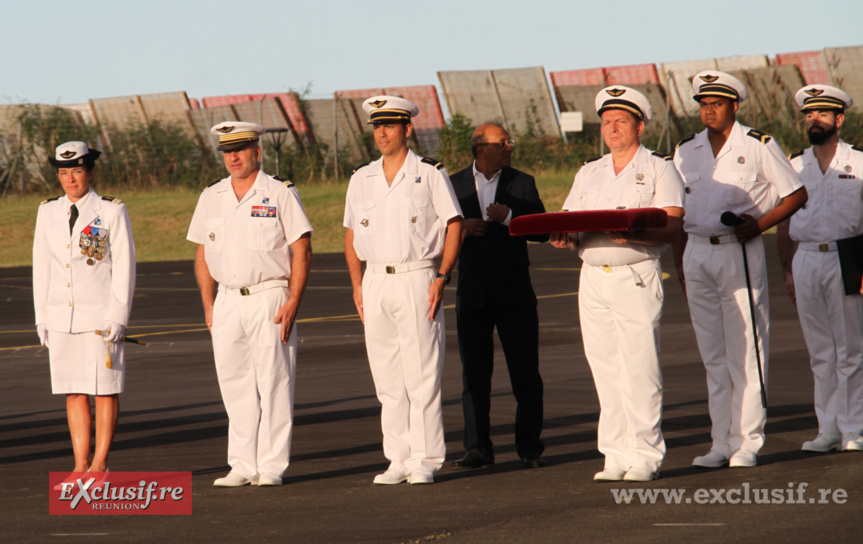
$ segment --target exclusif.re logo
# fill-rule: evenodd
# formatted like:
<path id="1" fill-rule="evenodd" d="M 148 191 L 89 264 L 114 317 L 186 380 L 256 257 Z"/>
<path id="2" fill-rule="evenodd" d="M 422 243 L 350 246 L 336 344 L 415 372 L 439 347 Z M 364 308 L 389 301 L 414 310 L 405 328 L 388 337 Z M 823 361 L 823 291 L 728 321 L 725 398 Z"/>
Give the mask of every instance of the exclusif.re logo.
<path id="1" fill-rule="evenodd" d="M 94 473 L 69 473 L 51 472 L 49 478 L 50 490 L 49 514 L 54 515 L 192 515 L 192 487 L 191 472 L 111 472 L 100 474 L 101 479 Z"/>

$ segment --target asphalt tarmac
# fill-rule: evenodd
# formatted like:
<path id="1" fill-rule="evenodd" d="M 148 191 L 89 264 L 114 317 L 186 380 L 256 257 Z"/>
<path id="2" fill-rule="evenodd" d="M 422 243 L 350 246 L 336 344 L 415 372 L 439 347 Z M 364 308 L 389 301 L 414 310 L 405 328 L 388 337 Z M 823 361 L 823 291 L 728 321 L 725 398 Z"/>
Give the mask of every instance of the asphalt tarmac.
<path id="1" fill-rule="evenodd" d="M 578 260 L 574 253 L 531 245 L 532 275 L 539 301 L 541 370 L 545 384 L 545 468 L 525 470 L 515 454 L 513 423 L 515 407 L 501 353 L 497 351 L 491 417 L 497 464 L 478 470 L 454 470 L 449 463 L 462 455 L 461 371 L 455 330 L 454 283 L 446 290 L 447 347 L 443 383 L 444 418 L 448 455 L 434 485 L 373 486 L 372 478 L 388 466 L 381 447 L 380 412 L 366 358 L 361 322 L 355 316 L 347 271 L 341 254 L 316 254 L 300 314 L 294 433 L 290 466 L 283 487 L 213 488 L 212 481 L 226 473 L 227 425 L 191 262 L 145 263 L 138 266 L 138 284 L 128 335 L 148 340 L 149 346 L 127 346 L 126 390 L 121 397 L 120 421 L 109 462 L 112 471 L 192 471 L 193 512 L 191 516 L 49 516 L 49 472 L 73 468 L 63 396 L 51 395 L 47 350 L 39 347 L 34 328 L 30 268 L 0 269 L 0 463 L 0 539 L 4 542 L 262 542 L 339 543 L 654 542 L 695 541 L 795 542 L 858 541 L 863 517 L 863 453 L 802 454 L 799 446 L 817 435 L 807 354 L 796 312 L 784 292 L 773 236 L 767 236 L 772 315 L 767 440 L 754 469 L 694 469 L 690 461 L 710 448 L 705 378 L 684 298 L 676 279 L 667 279 L 660 356 L 664 379 L 664 431 L 668 449 L 659 480 L 647 483 L 593 483 L 592 476 L 604 464 L 596 448 L 597 399 L 583 351 L 577 316 Z M 756 504 L 754 490 L 769 494 L 771 504 Z M 674 273 L 667 253 L 664 270 Z M 635 492 L 629 501 L 619 493 Z"/>

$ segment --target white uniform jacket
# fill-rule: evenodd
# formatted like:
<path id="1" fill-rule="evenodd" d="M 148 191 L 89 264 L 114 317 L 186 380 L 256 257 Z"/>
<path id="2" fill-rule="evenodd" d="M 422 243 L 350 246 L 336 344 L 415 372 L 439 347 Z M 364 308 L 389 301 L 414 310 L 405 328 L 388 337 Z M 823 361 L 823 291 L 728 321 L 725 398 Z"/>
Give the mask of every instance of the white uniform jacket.
<path id="1" fill-rule="evenodd" d="M 130 313 L 136 278 L 135 250 L 130 221 L 125 205 L 119 200 L 100 196 L 92 190 L 75 204 L 80 214 L 70 236 L 69 231 L 69 219 L 72 202 L 65 196 L 47 200 L 40 205 L 37 217 L 33 250 L 33 281 L 36 324 L 45 324 L 49 330 L 70 333 L 88 332 L 101 328 L 107 320 L 127 325 Z M 89 257 L 87 250 L 88 246 L 98 245 L 104 240 L 104 250 Z"/>
<path id="2" fill-rule="evenodd" d="M 733 234 L 733 228 L 722 224 L 720 220 L 722 212 L 731 211 L 737 215 L 748 214 L 758 220 L 776 206 L 779 200 L 799 189 L 803 185 L 774 138 L 735 122 L 728 140 L 715 158 L 705 130 L 679 143 L 673 162 L 684 179 L 685 187 L 684 205 L 686 212 L 684 219 L 684 229 L 688 233 L 705 237 Z"/>
<path id="3" fill-rule="evenodd" d="M 853 147 L 840 139 L 834 157 L 826 174 L 822 173 L 817 159 L 811 147 L 792 155 L 791 164 L 799 174 L 809 196 L 807 203 L 790 218 L 790 237 L 796 241 L 819 243 L 833 241 L 863 234 L 863 149 Z"/>
<path id="4" fill-rule="evenodd" d="M 651 207 L 683 207 L 683 185 L 670 157 L 650 151 L 643 146 L 640 146 L 632 160 L 619 174 L 615 174 L 612 156 L 608 154 L 585 164 L 576 175 L 573 186 L 563 206 L 568 211 L 627 209 Z M 579 233 L 579 257 L 587 263 L 595 266 L 610 265 L 629 265 L 651 259 L 657 260 L 666 246 L 647 246 L 635 243 L 617 244 L 604 232 Z"/>
<path id="5" fill-rule="evenodd" d="M 223 287 L 240 288 L 275 279 L 288 279 L 291 275 L 291 255 L 289 246 L 304 234 L 314 232 L 306 216 L 296 187 L 266 174 L 260 169 L 256 181 L 239 203 L 231 184 L 230 176 L 212 184 L 204 190 L 200 197 L 186 239 L 195 243 L 204 245 L 206 262 L 211 276 Z"/>
<path id="6" fill-rule="evenodd" d="M 443 252 L 447 222 L 462 213 L 445 169 L 436 167 L 433 161 L 423 160 L 409 150 L 403 166 L 389 187 L 383 172 L 383 157 L 358 168 L 351 178 L 347 192 L 344 226 L 353 230 L 355 250 L 360 260 L 377 264 L 396 264 L 433 259 Z"/>

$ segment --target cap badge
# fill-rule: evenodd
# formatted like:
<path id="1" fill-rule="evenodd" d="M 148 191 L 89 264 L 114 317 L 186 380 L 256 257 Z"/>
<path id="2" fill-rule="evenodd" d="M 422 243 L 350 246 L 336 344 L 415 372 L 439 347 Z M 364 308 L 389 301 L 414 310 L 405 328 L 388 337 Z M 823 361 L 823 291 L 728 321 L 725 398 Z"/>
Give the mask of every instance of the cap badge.
<path id="1" fill-rule="evenodd" d="M 737 160 L 738 163 L 740 164 L 744 164 L 745 162 L 745 158 L 743 156 L 739 156 Z"/>
<path id="2" fill-rule="evenodd" d="M 217 129 L 216 130 L 224 134 L 230 133 L 230 132 L 234 130 L 235 126 L 225 126 Z"/>
<path id="3" fill-rule="evenodd" d="M 75 156 L 76 152 L 71 150 L 69 150 L 60 154 L 61 158 L 67 159 L 71 158 Z"/>
<path id="4" fill-rule="evenodd" d="M 619 89 L 615 88 L 613 89 L 609 89 L 605 92 L 610 95 L 614 97 L 618 97 L 625 93 L 625 89 Z"/>
<path id="5" fill-rule="evenodd" d="M 815 97 L 820 95 L 823 94 L 824 90 L 820 89 L 816 89 L 812 88 L 814 89 L 809 89 L 805 91 L 805 93 L 811 96 Z"/>
<path id="6" fill-rule="evenodd" d="M 376 101 L 368 103 L 374 108 L 380 108 L 384 106 L 387 102 L 386 100 L 378 100 Z"/>
<path id="7" fill-rule="evenodd" d="M 719 80 L 719 76 L 711 75 L 702 75 L 704 76 L 700 76 L 700 79 L 708 83 L 710 83 L 715 82 L 718 78 Z"/>

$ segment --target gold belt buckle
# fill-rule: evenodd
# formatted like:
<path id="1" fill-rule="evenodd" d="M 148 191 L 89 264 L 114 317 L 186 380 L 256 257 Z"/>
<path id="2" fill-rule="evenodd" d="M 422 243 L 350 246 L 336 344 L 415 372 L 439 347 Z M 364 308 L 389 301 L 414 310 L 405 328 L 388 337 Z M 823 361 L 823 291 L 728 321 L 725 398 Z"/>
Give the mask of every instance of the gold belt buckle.
<path id="1" fill-rule="evenodd" d="M 396 267 L 393 265 L 387 265 L 386 268 L 386 273 L 389 274 L 395 274 L 396 272 Z"/>
<path id="2" fill-rule="evenodd" d="M 709 239 L 709 243 L 712 245 L 718 245 L 720 244 L 720 240 L 718 236 L 710 236 Z"/>
<path id="3" fill-rule="evenodd" d="M 241 295 L 244 296 L 248 296 L 251 294 L 248 287 L 243 287 L 239 289 Z"/>
<path id="4" fill-rule="evenodd" d="M 607 273 L 612 273 L 612 267 L 609 265 L 602 265 L 602 270 Z"/>
<path id="5" fill-rule="evenodd" d="M 828 252 L 829 250 L 829 243 L 820 243 L 818 247 L 820 252 Z"/>

